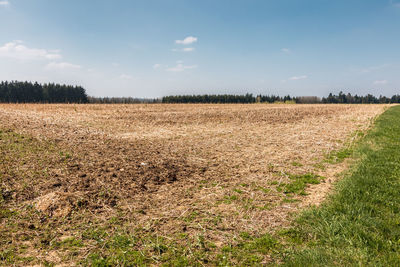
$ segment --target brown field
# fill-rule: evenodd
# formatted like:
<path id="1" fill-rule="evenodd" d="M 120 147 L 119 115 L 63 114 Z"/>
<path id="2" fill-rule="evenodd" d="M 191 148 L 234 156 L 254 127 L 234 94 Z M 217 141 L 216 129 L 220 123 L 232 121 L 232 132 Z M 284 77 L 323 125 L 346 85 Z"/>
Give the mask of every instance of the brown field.
<path id="1" fill-rule="evenodd" d="M 346 163 L 333 156 L 336 152 L 345 151 L 358 136 L 367 130 L 374 118 L 388 106 L 382 105 L 271 105 L 263 104 L 241 105 L 169 105 L 165 104 L 133 105 L 78 105 L 0 104 L 0 131 L 18 133 L 11 142 L 1 138 L 0 177 L 3 206 L 21 216 L 14 226 L 6 219 L 1 220 L 0 239 L 13 241 L 1 245 L 24 258 L 32 257 L 32 263 L 82 263 L 95 251 L 105 249 L 83 234 L 91 227 L 105 227 L 108 237 L 119 231 L 140 233 L 158 237 L 188 247 L 190 242 L 204 240 L 213 244 L 208 250 L 214 251 L 234 242 L 242 232 L 256 236 L 288 225 L 291 213 L 305 206 L 320 203 L 341 171 L 345 169 Z M 305 193 L 301 189 L 289 190 L 293 181 L 306 174 L 313 174 L 321 183 L 306 186 Z M 71 250 L 53 244 L 72 237 L 84 244 Z M 151 256 L 151 263 L 156 265 L 164 262 L 159 254 Z M 17 142 L 27 142 L 32 149 L 15 148 Z M 147 251 L 145 241 L 135 246 L 138 251 Z"/>

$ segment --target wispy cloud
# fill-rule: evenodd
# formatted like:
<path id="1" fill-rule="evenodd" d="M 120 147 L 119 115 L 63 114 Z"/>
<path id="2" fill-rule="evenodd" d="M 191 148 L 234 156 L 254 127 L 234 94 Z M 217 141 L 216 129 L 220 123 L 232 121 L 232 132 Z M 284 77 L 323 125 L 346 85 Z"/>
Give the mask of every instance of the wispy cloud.
<path id="1" fill-rule="evenodd" d="M 11 58 L 21 60 L 50 60 L 61 59 L 62 57 L 59 50 L 50 50 L 42 49 L 30 48 L 22 44 L 22 41 L 13 41 L 0 46 L 0 57 L 7 58 Z"/>
<path id="2" fill-rule="evenodd" d="M 197 37 L 189 36 L 184 39 L 182 40 L 176 40 L 175 43 L 178 44 L 187 45 L 192 44 L 196 42 L 197 42 L 198 38 Z"/>
<path id="3" fill-rule="evenodd" d="M 195 48 L 191 47 L 186 47 L 181 49 L 177 49 L 175 48 L 171 49 L 171 51 L 176 52 L 191 52 L 195 51 Z"/>
<path id="4" fill-rule="evenodd" d="M 306 79 L 309 77 L 306 75 L 303 75 L 299 76 L 294 76 L 289 78 L 289 80 L 299 80 Z"/>
<path id="5" fill-rule="evenodd" d="M 46 65 L 46 69 L 49 70 L 58 70 L 75 69 L 79 69 L 83 68 L 79 65 L 74 64 L 66 62 L 50 62 L 50 63 Z"/>
<path id="6" fill-rule="evenodd" d="M 162 65 L 157 63 L 153 65 L 153 69 L 159 69 L 161 66 Z"/>
<path id="7" fill-rule="evenodd" d="M 286 53 L 286 54 L 291 53 L 291 50 L 287 48 L 283 48 L 282 47 L 281 52 Z"/>
<path id="8" fill-rule="evenodd" d="M 386 80 L 376 80 L 376 82 L 375 80 L 373 84 L 376 85 L 384 85 L 388 83 L 388 81 Z"/>
<path id="9" fill-rule="evenodd" d="M 173 72 L 182 72 L 186 70 L 191 69 L 197 68 L 197 65 L 185 65 L 182 63 L 178 63 L 176 66 L 169 68 L 166 69 L 166 71 Z"/>
<path id="10" fill-rule="evenodd" d="M 191 52 L 195 50 L 195 48 L 191 47 L 185 47 L 187 48 L 183 48 L 183 52 Z"/>
<path id="11" fill-rule="evenodd" d="M 126 80 L 132 80 L 133 78 L 133 76 L 126 74 L 122 74 L 118 77 L 121 79 Z"/>
<path id="12" fill-rule="evenodd" d="M 381 64 L 383 65 L 369 67 L 365 68 L 359 70 L 359 72 L 364 73 L 369 73 L 374 71 L 383 69 L 389 66 L 389 64 Z"/>
<path id="13" fill-rule="evenodd" d="M 0 1 L 0 6 L 9 6 L 10 4 L 10 2 L 8 1 Z"/>

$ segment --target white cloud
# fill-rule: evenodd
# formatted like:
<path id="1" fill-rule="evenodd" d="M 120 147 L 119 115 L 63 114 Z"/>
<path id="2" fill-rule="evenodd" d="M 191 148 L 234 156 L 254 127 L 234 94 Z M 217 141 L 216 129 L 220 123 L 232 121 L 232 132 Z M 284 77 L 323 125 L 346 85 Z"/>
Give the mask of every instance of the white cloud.
<path id="1" fill-rule="evenodd" d="M 129 80 L 133 79 L 133 76 L 126 74 L 122 74 L 118 77 L 121 79 L 125 80 Z"/>
<path id="2" fill-rule="evenodd" d="M 299 80 L 306 79 L 309 77 L 306 75 L 303 75 L 299 76 L 294 76 L 289 78 L 289 80 Z"/>
<path id="3" fill-rule="evenodd" d="M 291 53 L 291 50 L 287 48 L 283 48 L 282 47 L 281 52 L 286 53 Z"/>
<path id="4" fill-rule="evenodd" d="M 6 6 L 10 5 L 10 2 L 8 1 L 0 1 L 0 6 Z"/>
<path id="5" fill-rule="evenodd" d="M 171 51 L 176 52 L 192 52 L 196 49 L 192 47 L 184 47 L 186 48 L 179 49 L 173 48 L 175 49 L 171 49 Z"/>
<path id="6" fill-rule="evenodd" d="M 29 48 L 21 43 L 23 41 L 13 41 L 0 46 L 0 57 L 7 58 L 22 60 L 50 60 L 61 59 L 62 57 L 59 50 L 50 50 L 50 51 L 43 49 Z"/>
<path id="7" fill-rule="evenodd" d="M 161 64 L 157 64 L 159 63 L 153 65 L 153 69 L 159 69 L 161 66 Z"/>
<path id="8" fill-rule="evenodd" d="M 51 63 L 47 64 L 45 68 L 48 70 L 58 70 L 75 69 L 79 69 L 83 68 L 79 65 L 74 64 L 66 62 L 49 62 Z"/>
<path id="9" fill-rule="evenodd" d="M 187 48 L 183 48 L 183 52 L 191 52 L 195 50 L 195 48 L 191 47 L 185 47 Z"/>
<path id="10" fill-rule="evenodd" d="M 386 80 L 376 80 L 376 82 L 375 80 L 373 84 L 376 85 L 384 85 L 388 83 L 388 81 Z"/>
<path id="11" fill-rule="evenodd" d="M 361 69 L 360 71 L 359 69 L 359 72 L 364 73 L 368 73 L 379 70 L 383 69 L 391 65 L 387 64 L 381 64 L 383 65 L 373 66 Z"/>
<path id="12" fill-rule="evenodd" d="M 166 71 L 173 72 L 182 72 L 188 69 L 192 69 L 197 68 L 197 65 L 183 65 L 182 63 L 178 63 L 175 67 L 167 68 Z"/>
<path id="13" fill-rule="evenodd" d="M 182 40 L 176 40 L 175 43 L 178 44 L 187 45 L 197 42 L 198 38 L 197 37 L 189 36 L 184 39 Z"/>

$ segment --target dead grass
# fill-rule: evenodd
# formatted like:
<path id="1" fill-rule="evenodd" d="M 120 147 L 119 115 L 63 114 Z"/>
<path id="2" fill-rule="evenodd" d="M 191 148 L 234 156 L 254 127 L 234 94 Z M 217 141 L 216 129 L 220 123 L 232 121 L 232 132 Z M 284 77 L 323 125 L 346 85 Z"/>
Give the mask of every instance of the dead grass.
<path id="1" fill-rule="evenodd" d="M 204 240 L 213 244 L 209 249 L 213 251 L 233 242 L 244 232 L 256 236 L 287 224 L 290 213 L 305 205 L 317 204 L 324 198 L 336 176 L 346 163 L 334 164 L 324 160 L 327 154 L 344 148 L 356 137 L 355 132 L 364 132 L 370 125 L 372 120 L 383 111 L 385 105 L 137 105 L 9 105 L 0 105 L 0 129 L 12 129 L 19 137 L 3 141 L 1 160 L 7 164 L 1 166 L 1 189 L 11 196 L 4 201 L 5 210 L 18 210 L 26 219 L 26 205 L 32 205 L 31 218 L 40 229 L 39 233 L 51 235 L 45 249 L 52 257 L 43 260 L 44 252 L 35 245 L 37 238 L 32 238 L 29 246 L 32 257 L 53 263 L 87 261 L 97 247 L 92 238 L 80 247 L 74 245 L 65 251 L 50 245 L 61 240 L 66 235 L 83 241 L 83 232 L 91 229 L 88 224 L 98 229 L 117 218 L 115 224 L 122 229 L 140 229 L 141 236 L 149 234 L 187 246 L 191 240 Z M 293 177 L 299 177 L 308 173 L 322 175 L 324 183 L 305 188 L 308 196 L 282 192 L 283 186 L 294 182 Z M 15 139 L 34 150 L 15 153 Z M 21 244 L 21 226 L 8 227 L 16 231 L 15 244 Z M 18 139 L 32 136 L 28 143 Z M 39 226 L 42 219 L 49 229 Z M 137 247 L 145 250 L 145 241 Z M 162 258 L 156 258 L 153 263 L 163 262 Z M 11 157 L 7 150 L 14 151 Z"/>

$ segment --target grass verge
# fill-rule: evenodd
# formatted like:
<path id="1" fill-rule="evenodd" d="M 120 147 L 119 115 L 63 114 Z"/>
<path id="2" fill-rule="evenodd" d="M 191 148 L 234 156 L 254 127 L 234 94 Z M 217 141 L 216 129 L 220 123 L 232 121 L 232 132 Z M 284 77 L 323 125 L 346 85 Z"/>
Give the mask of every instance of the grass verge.
<path id="1" fill-rule="evenodd" d="M 284 265 L 289 266 L 367 266 L 400 266 L 400 260 L 400 106 L 395 106 L 383 113 L 376 121 L 375 126 L 361 141 L 354 151 L 359 162 L 349 174 L 338 183 L 336 191 L 322 206 L 306 211 L 297 219 L 293 228 L 284 231 L 280 234 L 285 237 L 289 248 L 282 252 Z"/>

